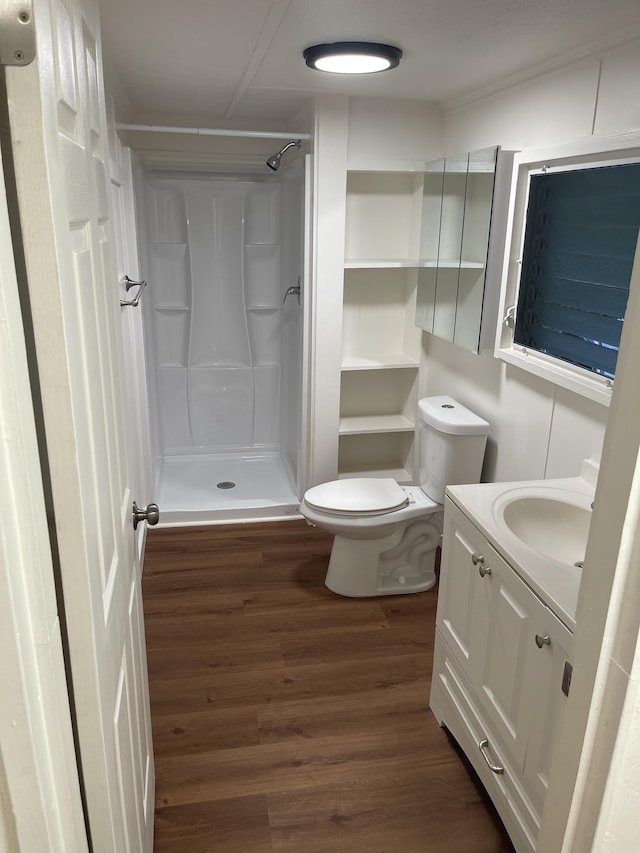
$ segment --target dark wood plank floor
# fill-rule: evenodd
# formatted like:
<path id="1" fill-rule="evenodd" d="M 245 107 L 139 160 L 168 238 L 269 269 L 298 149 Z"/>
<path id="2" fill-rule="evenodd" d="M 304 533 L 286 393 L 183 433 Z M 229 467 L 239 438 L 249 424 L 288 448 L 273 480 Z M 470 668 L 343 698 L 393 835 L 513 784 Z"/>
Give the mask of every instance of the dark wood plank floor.
<path id="1" fill-rule="evenodd" d="M 266 853 L 270 851 L 376 853 L 493 853 L 512 850 L 500 825 L 460 757 L 428 709 L 437 592 L 371 599 L 347 599 L 331 593 L 323 584 L 333 537 L 297 521 L 149 531 L 143 588 L 157 782 L 155 853 Z"/>

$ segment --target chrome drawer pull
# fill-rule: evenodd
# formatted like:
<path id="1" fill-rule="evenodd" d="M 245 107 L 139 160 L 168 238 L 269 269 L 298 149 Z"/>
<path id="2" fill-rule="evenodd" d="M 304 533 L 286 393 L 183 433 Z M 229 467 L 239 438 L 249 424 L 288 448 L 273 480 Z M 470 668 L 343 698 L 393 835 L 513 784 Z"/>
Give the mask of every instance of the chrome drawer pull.
<path id="1" fill-rule="evenodd" d="M 536 633 L 535 638 L 536 645 L 540 649 L 542 649 L 544 645 L 550 645 L 551 641 L 550 636 L 547 634 L 543 636 Z"/>
<path id="2" fill-rule="evenodd" d="M 479 564 L 483 564 L 485 559 L 484 556 L 477 553 L 473 553 L 471 557 L 472 562 L 474 566 Z"/>
<path id="3" fill-rule="evenodd" d="M 479 568 L 479 573 L 482 578 L 484 578 L 486 574 L 487 575 L 491 575 L 492 571 L 491 567 L 482 565 L 480 565 Z"/>
<path id="4" fill-rule="evenodd" d="M 489 745 L 487 738 L 481 740 L 478 745 L 481 753 L 491 771 L 497 774 L 504 774 L 504 767 L 497 765 L 493 764 L 489 758 L 485 751 Z"/>

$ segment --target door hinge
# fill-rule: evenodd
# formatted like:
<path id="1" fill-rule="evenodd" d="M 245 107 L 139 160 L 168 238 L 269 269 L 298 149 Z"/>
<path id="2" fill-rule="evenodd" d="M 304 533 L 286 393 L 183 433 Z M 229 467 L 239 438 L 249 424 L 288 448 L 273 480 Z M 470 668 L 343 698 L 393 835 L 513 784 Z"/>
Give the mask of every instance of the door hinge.
<path id="1" fill-rule="evenodd" d="M 562 691 L 566 697 L 569 693 L 572 675 L 572 664 L 565 660 L 562 682 Z"/>
<path id="2" fill-rule="evenodd" d="M 7 66 L 24 66 L 30 64 L 36 56 L 36 39 L 32 0 L 0 0 L 0 65 Z"/>

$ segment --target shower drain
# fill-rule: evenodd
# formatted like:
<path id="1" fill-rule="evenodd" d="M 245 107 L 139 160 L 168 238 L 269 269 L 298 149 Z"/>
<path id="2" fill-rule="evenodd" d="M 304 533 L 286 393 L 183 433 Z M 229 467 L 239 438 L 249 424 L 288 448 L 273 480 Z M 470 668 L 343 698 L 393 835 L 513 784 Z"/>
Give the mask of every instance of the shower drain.
<path id="1" fill-rule="evenodd" d="M 219 489 L 231 489 L 235 487 L 236 483 L 229 481 L 223 481 L 218 483 L 216 487 Z"/>

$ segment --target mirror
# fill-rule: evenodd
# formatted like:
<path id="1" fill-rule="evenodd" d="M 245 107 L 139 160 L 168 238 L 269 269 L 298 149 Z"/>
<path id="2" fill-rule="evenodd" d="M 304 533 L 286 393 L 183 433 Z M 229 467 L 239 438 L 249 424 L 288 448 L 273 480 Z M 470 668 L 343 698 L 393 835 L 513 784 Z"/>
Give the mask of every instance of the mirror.
<path id="1" fill-rule="evenodd" d="M 479 344 L 497 152 L 498 148 L 489 148 L 440 160 L 428 165 L 424 175 L 423 213 L 417 299 L 416 324 L 431 333 L 473 352 L 479 352 Z M 440 198 L 437 197 L 438 176 L 440 180 Z"/>

